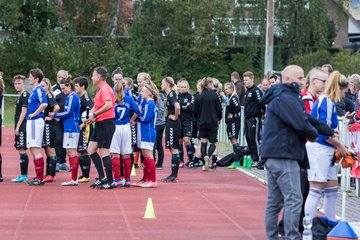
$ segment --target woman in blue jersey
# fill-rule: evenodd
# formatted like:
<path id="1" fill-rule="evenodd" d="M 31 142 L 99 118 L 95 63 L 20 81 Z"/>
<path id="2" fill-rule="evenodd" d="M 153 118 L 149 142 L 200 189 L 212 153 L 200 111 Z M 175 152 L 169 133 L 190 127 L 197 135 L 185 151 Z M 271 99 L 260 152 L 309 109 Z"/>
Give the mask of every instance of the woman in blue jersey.
<path id="1" fill-rule="evenodd" d="M 318 139 L 317 142 L 306 142 L 306 148 L 310 165 L 310 169 L 308 171 L 308 178 L 310 185 L 310 191 L 305 203 L 305 214 L 309 214 L 311 218 L 316 216 L 319 199 L 324 195 L 324 202 L 323 207 L 325 216 L 332 221 L 336 221 L 336 210 L 337 186 L 337 176 L 336 167 L 333 162 L 334 150 L 335 147 L 339 151 L 340 155 L 345 155 L 347 151 L 342 143 L 341 143 L 335 138 L 322 135 L 318 135 Z M 310 114 L 334 129 L 338 127 L 338 121 L 335 103 L 344 95 L 348 89 L 348 81 L 346 77 L 342 75 L 337 70 L 330 74 L 330 75 L 323 94 L 316 101 Z"/>
<path id="2" fill-rule="evenodd" d="M 45 91 L 40 85 L 41 80 L 45 77 L 43 73 L 39 68 L 30 70 L 28 81 L 33 86 L 33 90 L 28 100 L 28 106 L 26 114 L 26 132 L 27 148 L 30 148 L 34 161 L 36 176 L 33 180 L 28 182 L 29 185 L 34 186 L 44 185 L 44 160 L 41 151 L 44 127 L 44 111 L 48 105 Z"/>
<path id="3" fill-rule="evenodd" d="M 140 92 L 142 100 L 142 105 L 141 112 L 137 120 L 139 129 L 138 136 L 139 148 L 141 149 L 142 155 L 144 159 L 143 167 L 144 171 L 144 175 L 141 181 L 132 186 L 138 186 L 146 188 L 152 188 L 157 187 L 155 162 L 153 156 L 153 152 L 154 144 L 156 140 L 156 127 L 155 127 L 157 115 L 157 110 L 156 103 L 158 99 L 158 94 L 156 90 L 148 84 L 144 84 Z"/>
<path id="4" fill-rule="evenodd" d="M 72 81 L 68 78 L 61 81 L 60 84 L 61 89 L 64 94 L 67 95 L 65 104 L 64 108 L 64 112 L 58 113 L 50 113 L 49 115 L 54 117 L 55 119 L 59 119 L 62 121 L 64 130 L 63 146 L 66 150 L 68 155 L 71 168 L 71 179 L 67 181 L 62 183 L 62 186 L 78 186 L 77 178 L 77 174 L 79 165 L 79 158 L 77 153 L 77 149 L 79 140 L 80 130 L 80 126 L 79 122 L 80 116 L 80 100 L 78 96 L 74 91 L 74 86 Z"/>
<path id="5" fill-rule="evenodd" d="M 132 139 L 130 123 L 130 112 L 133 112 L 133 118 L 137 117 L 139 113 L 139 109 L 136 103 L 132 97 L 125 95 L 121 81 L 117 81 L 114 86 L 115 98 L 115 119 L 116 129 L 111 142 L 110 148 L 110 152 L 112 156 L 112 168 L 114 176 L 115 186 L 120 186 L 131 187 L 130 175 L 132 166 L 130 155 L 132 152 Z M 124 175 L 125 183 L 122 182 L 120 170 L 122 165 Z"/>

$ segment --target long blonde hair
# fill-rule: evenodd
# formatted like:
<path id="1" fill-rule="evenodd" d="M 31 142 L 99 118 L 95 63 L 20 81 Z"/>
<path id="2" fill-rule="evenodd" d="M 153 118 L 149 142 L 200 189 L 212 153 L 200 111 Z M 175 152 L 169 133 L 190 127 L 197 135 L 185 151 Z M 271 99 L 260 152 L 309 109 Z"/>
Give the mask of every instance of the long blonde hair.
<path id="1" fill-rule="evenodd" d="M 47 78 L 43 78 L 42 81 L 48 86 L 48 90 L 47 93 L 52 93 L 50 94 L 55 95 L 53 93 L 52 84 L 51 86 L 51 81 Z"/>
<path id="2" fill-rule="evenodd" d="M 117 103 L 122 103 L 124 100 L 124 93 L 123 86 L 121 82 L 122 81 L 118 81 L 118 83 L 117 81 L 114 87 L 115 95 L 116 98 L 115 101 Z"/>
<path id="3" fill-rule="evenodd" d="M 158 91 L 156 87 L 156 85 L 147 84 L 146 83 L 143 87 L 151 94 L 153 98 L 157 105 L 158 103 L 159 105 L 159 95 Z M 154 87 L 155 85 L 155 89 Z"/>
<path id="4" fill-rule="evenodd" d="M 234 96 L 238 97 L 235 87 L 234 83 L 230 82 L 228 82 L 224 84 L 224 88 L 229 87 L 231 90 L 232 88 L 232 93 L 230 97 L 229 98 L 229 99 Z"/>
<path id="5" fill-rule="evenodd" d="M 171 77 L 167 76 L 169 77 L 166 77 L 162 80 L 165 80 L 170 86 L 171 90 L 177 92 L 177 85 L 175 84 L 175 80 Z"/>
<path id="6" fill-rule="evenodd" d="M 333 71 L 329 76 L 329 78 L 326 86 L 325 87 L 324 94 L 334 102 L 336 102 L 340 101 L 341 97 L 340 90 L 345 89 L 343 88 L 348 88 L 349 84 L 348 80 L 345 76 L 340 74 L 341 73 L 337 71 Z"/>

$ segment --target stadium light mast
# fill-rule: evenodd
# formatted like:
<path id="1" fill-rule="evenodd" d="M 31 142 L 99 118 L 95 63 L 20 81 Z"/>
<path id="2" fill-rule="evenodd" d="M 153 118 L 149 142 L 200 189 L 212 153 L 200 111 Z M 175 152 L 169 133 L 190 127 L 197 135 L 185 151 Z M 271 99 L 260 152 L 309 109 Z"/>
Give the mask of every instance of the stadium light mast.
<path id="1" fill-rule="evenodd" d="M 267 0 L 267 15 L 266 28 L 265 57 L 264 72 L 264 76 L 266 76 L 273 70 L 273 66 L 274 42 L 274 2 L 276 2 L 276 0 Z"/>

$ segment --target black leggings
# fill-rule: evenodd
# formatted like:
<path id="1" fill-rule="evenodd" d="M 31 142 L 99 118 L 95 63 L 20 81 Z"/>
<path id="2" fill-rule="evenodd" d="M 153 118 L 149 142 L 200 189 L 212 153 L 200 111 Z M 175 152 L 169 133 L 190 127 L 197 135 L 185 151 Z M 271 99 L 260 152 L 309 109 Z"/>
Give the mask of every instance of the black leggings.
<path id="1" fill-rule="evenodd" d="M 162 167 L 164 159 L 164 155 L 163 138 L 163 133 L 166 125 L 164 124 L 162 125 L 156 126 L 156 141 L 154 147 L 154 159 L 156 159 L 156 152 L 157 150 L 158 157 L 156 165 L 158 167 Z"/>

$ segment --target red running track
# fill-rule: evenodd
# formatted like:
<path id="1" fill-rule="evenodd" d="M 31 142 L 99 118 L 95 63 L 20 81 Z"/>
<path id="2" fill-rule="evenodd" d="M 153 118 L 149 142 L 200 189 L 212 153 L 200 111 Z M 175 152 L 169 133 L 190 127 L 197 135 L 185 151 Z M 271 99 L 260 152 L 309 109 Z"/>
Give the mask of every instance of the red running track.
<path id="1" fill-rule="evenodd" d="M 19 174 L 19 163 L 17 151 L 13 148 L 13 129 L 6 126 L 3 130 L 3 144 L 1 148 L 3 159 L 3 173 L 5 180 L 0 185 L 0 240 L 17 239 L 55 240 L 72 239 L 86 240 L 139 239 L 159 240 L 194 239 L 230 239 L 245 240 L 249 239 L 258 240 L 265 239 L 264 216 L 266 197 L 266 187 L 255 180 L 244 175 L 238 171 L 221 168 L 207 172 L 203 172 L 199 169 L 179 169 L 180 183 L 159 183 L 159 187 L 155 189 L 129 188 L 120 188 L 109 190 L 96 190 L 89 188 L 89 184 L 82 184 L 77 187 L 64 187 L 59 184 L 70 177 L 70 173 L 57 173 L 57 182 L 47 184 L 43 186 L 31 187 L 24 183 L 16 184 L 9 181 Z M 148 198 L 152 198 L 156 219 L 143 219 Z M 158 180 L 168 175 L 170 171 L 169 161 L 170 155 L 167 150 L 165 157 L 165 168 L 157 172 Z M 32 160 L 30 160 L 29 169 L 30 178 L 34 176 L 34 170 Z M 137 169 L 137 175 L 132 181 L 141 179 L 141 170 Z M 92 168 L 92 177 L 96 176 Z"/>

